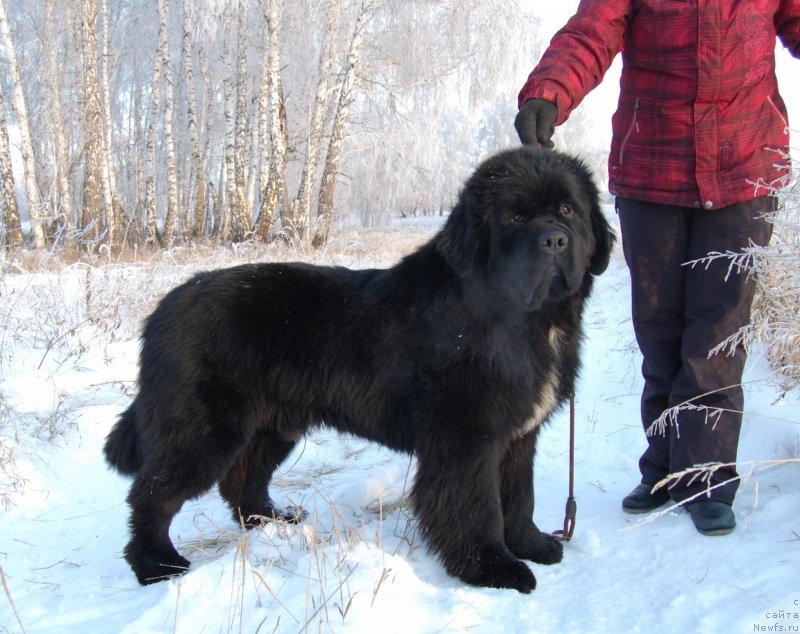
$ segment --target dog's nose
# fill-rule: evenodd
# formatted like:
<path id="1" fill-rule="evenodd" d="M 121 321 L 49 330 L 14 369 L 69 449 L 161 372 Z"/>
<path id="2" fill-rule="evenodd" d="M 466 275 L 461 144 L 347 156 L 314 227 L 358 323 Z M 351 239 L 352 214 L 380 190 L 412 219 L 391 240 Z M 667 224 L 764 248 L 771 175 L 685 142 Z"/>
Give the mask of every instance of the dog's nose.
<path id="1" fill-rule="evenodd" d="M 542 230 L 538 236 L 538 243 L 541 249 L 554 255 L 562 252 L 567 248 L 569 240 L 568 235 L 562 229 L 554 228 L 549 228 Z"/>

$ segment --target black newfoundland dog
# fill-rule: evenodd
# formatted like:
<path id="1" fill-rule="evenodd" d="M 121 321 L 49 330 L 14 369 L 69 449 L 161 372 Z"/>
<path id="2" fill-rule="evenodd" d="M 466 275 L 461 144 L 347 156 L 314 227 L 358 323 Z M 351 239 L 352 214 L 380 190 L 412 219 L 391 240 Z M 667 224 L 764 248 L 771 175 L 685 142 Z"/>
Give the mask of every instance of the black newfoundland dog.
<path id="1" fill-rule="evenodd" d="M 531 592 L 537 581 L 523 559 L 548 565 L 562 560 L 562 545 L 534 525 L 533 460 L 539 428 L 572 392 L 578 370 L 582 312 L 594 278 L 607 268 L 614 237 L 598 205 L 598 191 L 585 166 L 575 158 L 556 152 L 523 147 L 490 157 L 469 179 L 443 228 L 430 242 L 387 270 L 354 270 L 293 263 L 254 264 L 201 273 L 167 294 L 148 319 L 143 331 L 138 395 L 110 432 L 104 456 L 119 472 L 136 476 L 127 499 L 132 511 L 125 557 L 142 585 L 185 571 L 190 563 L 176 551 L 167 533 L 172 519 L 184 502 L 209 490 L 216 483 L 237 519 L 259 516 L 297 521 L 275 506 L 268 492 L 271 476 L 310 427 L 322 424 L 416 455 L 417 467 L 410 499 L 423 533 L 449 573 L 470 584 Z"/>

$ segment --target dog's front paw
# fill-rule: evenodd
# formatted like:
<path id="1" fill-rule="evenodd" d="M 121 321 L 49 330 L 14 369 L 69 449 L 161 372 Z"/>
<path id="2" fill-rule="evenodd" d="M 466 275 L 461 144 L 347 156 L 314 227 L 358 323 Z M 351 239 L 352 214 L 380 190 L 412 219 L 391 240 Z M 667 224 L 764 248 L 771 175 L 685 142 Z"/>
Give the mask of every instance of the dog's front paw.
<path id="1" fill-rule="evenodd" d="M 246 509 L 237 509 L 233 511 L 233 518 L 237 523 L 241 523 L 247 529 L 262 526 L 268 522 L 276 521 L 294 524 L 299 524 L 306 518 L 307 514 L 305 510 L 298 506 L 292 506 L 287 509 L 282 509 L 269 500 L 266 504 L 258 508 Z"/>
<path id="2" fill-rule="evenodd" d="M 306 518 L 307 514 L 305 510 L 302 507 L 293 505 L 286 509 L 280 508 L 270 501 L 265 516 L 274 521 L 281 521 L 293 524 L 299 524 Z"/>
<path id="3" fill-rule="evenodd" d="M 551 535 L 543 533 L 537 531 L 536 535 L 526 540 L 507 543 L 508 547 L 514 555 L 520 558 L 541 564 L 550 565 L 558 563 L 563 559 L 563 546 L 561 542 Z"/>
<path id="4" fill-rule="evenodd" d="M 536 588 L 536 578 L 526 564 L 513 556 L 504 548 L 485 547 L 481 550 L 468 565 L 464 567 L 456 573 L 462 580 L 472 585 L 485 587 L 514 589 L 521 593 L 529 593 Z"/>

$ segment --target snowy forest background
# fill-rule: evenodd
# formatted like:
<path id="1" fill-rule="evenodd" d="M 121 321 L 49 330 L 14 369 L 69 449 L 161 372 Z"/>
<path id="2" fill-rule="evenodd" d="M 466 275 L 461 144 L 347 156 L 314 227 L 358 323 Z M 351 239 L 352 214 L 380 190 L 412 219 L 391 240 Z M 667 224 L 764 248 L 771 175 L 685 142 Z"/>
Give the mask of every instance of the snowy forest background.
<path id="1" fill-rule="evenodd" d="M 61 244 L 91 251 L 137 245 L 169 246 L 178 241 L 203 238 L 236 242 L 278 234 L 320 246 L 326 242 L 333 216 L 371 224 L 387 215 L 437 214 L 448 208 L 467 171 L 485 155 L 517 141 L 512 126 L 518 90 L 550 36 L 540 29 L 540 20 L 518 3 L 489 1 L 285 0 L 0 0 L 0 182 L 3 213 L 0 240 L 10 246 L 25 244 L 40 248 Z M 581 142 L 582 154 L 603 174 L 605 152 Z M 585 132 L 578 114 L 568 129 L 577 136 Z"/>

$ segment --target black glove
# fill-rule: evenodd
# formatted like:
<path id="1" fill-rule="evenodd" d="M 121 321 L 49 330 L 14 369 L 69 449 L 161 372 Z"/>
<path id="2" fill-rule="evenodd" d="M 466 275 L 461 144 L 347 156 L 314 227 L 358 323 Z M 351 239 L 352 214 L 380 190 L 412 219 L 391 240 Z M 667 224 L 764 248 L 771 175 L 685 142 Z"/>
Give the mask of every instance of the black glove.
<path id="1" fill-rule="evenodd" d="M 552 149 L 554 145 L 552 138 L 555 128 L 554 124 L 558 114 L 556 106 L 547 100 L 539 99 L 531 99 L 522 106 L 515 119 L 514 124 L 519 137 L 523 144 L 529 144 Z"/>

